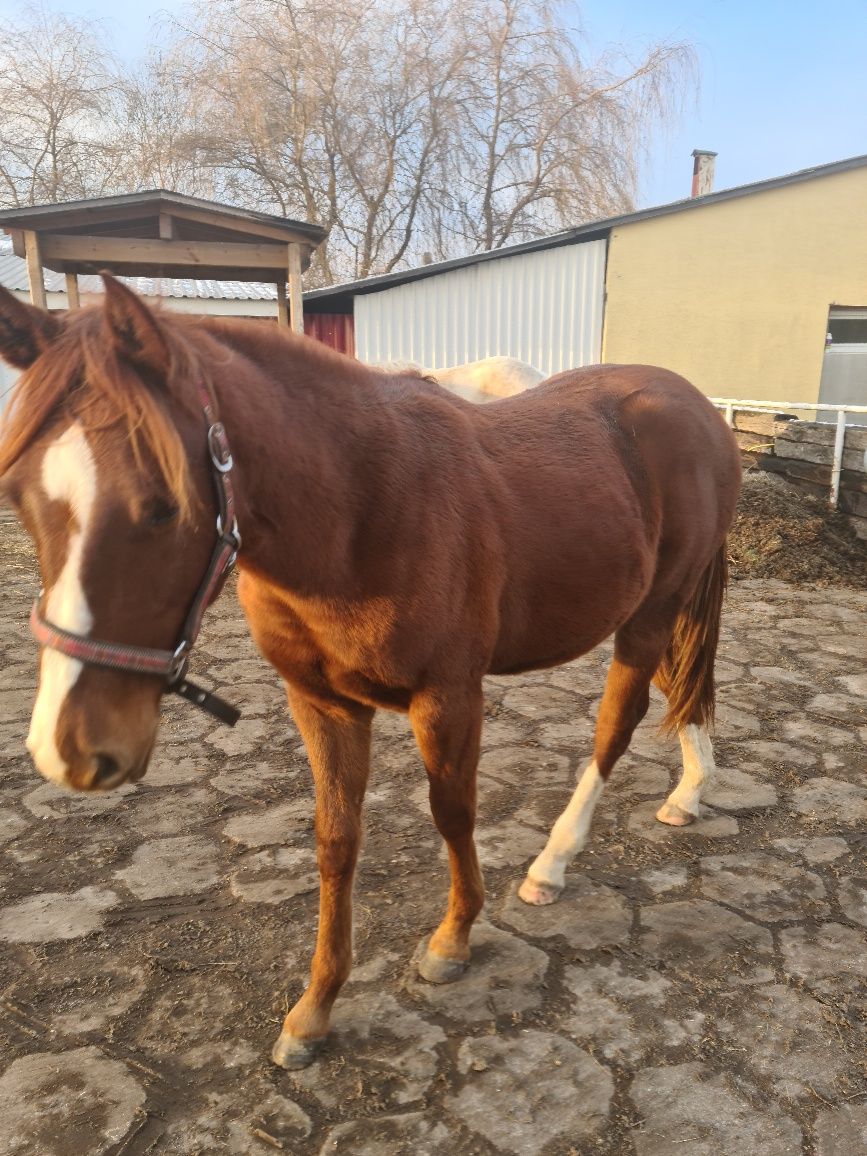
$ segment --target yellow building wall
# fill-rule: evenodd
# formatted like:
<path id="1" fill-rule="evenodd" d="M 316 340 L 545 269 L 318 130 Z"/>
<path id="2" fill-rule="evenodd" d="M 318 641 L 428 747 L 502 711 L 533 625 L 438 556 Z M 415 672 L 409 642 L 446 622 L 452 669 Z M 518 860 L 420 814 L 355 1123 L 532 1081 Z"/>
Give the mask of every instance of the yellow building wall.
<path id="1" fill-rule="evenodd" d="M 639 362 L 660 365 L 679 372 L 710 396 L 815 402 L 818 398 L 829 306 L 867 306 L 867 167 L 863 167 L 623 226 L 612 230 L 607 265 L 603 360 L 610 363 Z"/>

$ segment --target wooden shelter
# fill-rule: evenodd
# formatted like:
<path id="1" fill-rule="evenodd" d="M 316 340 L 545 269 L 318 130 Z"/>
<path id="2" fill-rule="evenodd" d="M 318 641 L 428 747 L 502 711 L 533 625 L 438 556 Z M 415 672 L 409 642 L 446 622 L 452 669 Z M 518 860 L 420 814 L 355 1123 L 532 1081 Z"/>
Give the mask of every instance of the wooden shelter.
<path id="1" fill-rule="evenodd" d="M 139 193 L 0 211 L 0 227 L 12 236 L 14 253 L 26 260 L 32 303 L 46 308 L 43 267 L 65 274 L 69 308 L 79 307 L 78 275 L 108 270 L 116 275 L 237 281 L 274 282 L 277 286 L 279 323 L 303 333 L 302 272 L 309 267 L 311 255 L 327 234 L 323 228 L 312 224 L 224 205 L 163 190 L 152 190 Z"/>

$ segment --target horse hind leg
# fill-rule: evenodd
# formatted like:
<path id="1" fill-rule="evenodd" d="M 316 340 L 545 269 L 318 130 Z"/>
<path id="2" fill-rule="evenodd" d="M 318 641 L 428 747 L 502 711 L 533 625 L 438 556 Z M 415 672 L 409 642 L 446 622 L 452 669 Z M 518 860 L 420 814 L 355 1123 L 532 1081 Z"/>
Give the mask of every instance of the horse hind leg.
<path id="1" fill-rule="evenodd" d="M 707 567 L 691 597 L 679 615 L 670 641 L 653 681 L 668 698 L 668 710 L 664 725 L 677 731 L 683 755 L 683 772 L 678 784 L 657 812 L 655 817 L 661 822 L 675 826 L 686 826 L 698 817 L 701 794 L 715 773 L 713 750 L 707 727 L 713 716 L 715 695 L 714 666 L 719 637 L 721 610 L 727 575 L 726 548 L 724 542 Z"/>
<path id="2" fill-rule="evenodd" d="M 614 765 L 627 748 L 635 728 L 648 710 L 650 683 L 668 639 L 669 631 L 639 629 L 634 620 L 615 634 L 615 656 L 609 669 L 595 729 L 593 759 L 585 770 L 566 809 L 555 822 L 545 848 L 532 864 L 518 892 L 521 899 L 530 904 L 545 905 L 556 901 L 564 887 L 566 867 L 585 845 L 596 804 Z"/>
<path id="3" fill-rule="evenodd" d="M 684 826 L 693 822 L 699 815 L 701 796 L 714 777 L 716 768 L 711 741 L 706 726 L 702 723 L 681 726 L 677 732 L 681 747 L 683 760 L 683 770 L 679 782 L 656 813 L 657 821 L 673 826 Z"/>

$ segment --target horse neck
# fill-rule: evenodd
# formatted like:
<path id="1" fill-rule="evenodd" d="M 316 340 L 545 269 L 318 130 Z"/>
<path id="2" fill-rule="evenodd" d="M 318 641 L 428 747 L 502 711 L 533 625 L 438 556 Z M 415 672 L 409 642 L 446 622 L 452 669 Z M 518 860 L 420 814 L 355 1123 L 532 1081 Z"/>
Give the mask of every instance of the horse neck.
<path id="1" fill-rule="evenodd" d="M 384 410 L 373 373 L 350 359 L 337 357 L 302 340 L 262 338 L 258 331 L 250 342 L 231 342 L 241 357 L 213 383 L 232 448 L 239 526 L 244 541 L 238 565 L 286 588 L 317 594 L 339 594 L 341 582 L 350 576 L 349 556 L 365 501 L 376 474 L 368 450 L 377 443 Z"/>

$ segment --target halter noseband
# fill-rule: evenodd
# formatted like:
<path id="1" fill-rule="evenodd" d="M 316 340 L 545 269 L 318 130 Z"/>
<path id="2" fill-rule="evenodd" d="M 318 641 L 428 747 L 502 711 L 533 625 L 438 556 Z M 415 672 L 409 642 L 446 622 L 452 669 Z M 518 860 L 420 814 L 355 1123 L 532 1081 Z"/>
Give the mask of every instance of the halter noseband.
<path id="1" fill-rule="evenodd" d="M 173 651 L 100 641 L 62 629 L 43 618 L 35 601 L 30 616 L 30 629 L 40 645 L 60 652 L 85 664 L 104 667 L 119 671 L 153 675 L 165 679 L 167 691 L 178 695 L 230 726 L 234 726 L 241 713 L 220 697 L 196 685 L 186 678 L 189 655 L 198 636 L 204 614 L 223 582 L 234 566 L 241 543 L 236 516 L 234 494 L 231 478 L 233 460 L 224 426 L 216 418 L 214 403 L 211 394 L 200 383 L 198 391 L 207 427 L 207 446 L 213 474 L 219 510 L 216 522 L 217 540 L 207 568 L 184 623 L 178 644 Z"/>

